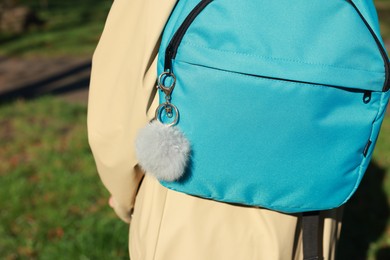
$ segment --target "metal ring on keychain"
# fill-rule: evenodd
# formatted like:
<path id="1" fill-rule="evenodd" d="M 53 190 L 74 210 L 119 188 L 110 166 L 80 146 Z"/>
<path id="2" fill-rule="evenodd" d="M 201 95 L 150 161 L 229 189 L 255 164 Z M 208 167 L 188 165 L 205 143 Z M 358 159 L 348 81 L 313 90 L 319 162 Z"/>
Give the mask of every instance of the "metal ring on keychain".
<path id="1" fill-rule="evenodd" d="M 169 126 L 173 126 L 177 124 L 178 122 L 179 116 L 179 112 L 176 106 L 170 103 L 163 103 L 159 105 L 156 110 L 155 115 L 156 120 L 157 120 L 161 123 Z M 168 124 L 165 124 L 161 119 L 161 114 L 162 108 L 166 108 L 167 107 L 171 107 L 174 111 L 175 117 L 172 123 Z"/>

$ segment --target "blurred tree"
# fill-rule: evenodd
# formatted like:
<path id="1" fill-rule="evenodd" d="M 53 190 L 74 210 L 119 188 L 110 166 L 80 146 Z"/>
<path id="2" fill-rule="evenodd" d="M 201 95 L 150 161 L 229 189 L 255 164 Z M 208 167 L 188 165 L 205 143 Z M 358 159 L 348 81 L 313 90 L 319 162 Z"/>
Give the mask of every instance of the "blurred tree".
<path id="1" fill-rule="evenodd" d="M 45 22 L 38 18 L 35 12 L 28 7 L 20 4 L 18 0 L 3 0 L 0 4 L 0 32 L 13 33 L 17 34 L 25 32 L 31 25 L 36 25 L 40 26 Z"/>
<path id="2" fill-rule="evenodd" d="M 49 3 L 49 1 L 47 0 L 40 0 L 40 7 L 46 9 L 48 9 Z"/>

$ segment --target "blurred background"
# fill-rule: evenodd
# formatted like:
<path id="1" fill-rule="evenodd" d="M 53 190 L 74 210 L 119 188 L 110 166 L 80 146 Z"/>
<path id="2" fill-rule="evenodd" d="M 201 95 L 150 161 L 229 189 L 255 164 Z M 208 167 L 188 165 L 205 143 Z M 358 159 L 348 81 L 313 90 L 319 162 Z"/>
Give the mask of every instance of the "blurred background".
<path id="1" fill-rule="evenodd" d="M 88 144 L 86 130 L 86 107 L 92 54 L 101 34 L 112 0 L 0 0 L 0 259 L 128 259 L 127 246 L 128 227 L 117 219 L 107 204 L 108 194 L 100 183 Z M 390 185 L 390 111 L 388 111 L 374 155 L 373 160 L 360 188 L 346 207 L 338 259 L 390 259 L 390 217 L 389 213 Z M 381 32 L 390 51 L 390 0 L 376 0 L 376 4 L 381 22 Z"/>
<path id="2" fill-rule="evenodd" d="M 127 244 L 128 226 L 117 219 L 107 204 L 109 195 L 100 183 L 87 140 L 86 125 L 87 97 L 92 54 L 101 34 L 112 0 L 0 0 L 0 259 L 128 259 Z"/>

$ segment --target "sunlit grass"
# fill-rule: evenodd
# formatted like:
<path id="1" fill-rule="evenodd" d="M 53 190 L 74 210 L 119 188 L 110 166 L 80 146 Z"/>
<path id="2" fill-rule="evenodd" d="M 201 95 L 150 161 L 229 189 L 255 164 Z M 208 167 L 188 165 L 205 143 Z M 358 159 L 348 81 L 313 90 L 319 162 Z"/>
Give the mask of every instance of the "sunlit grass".
<path id="1" fill-rule="evenodd" d="M 87 142 L 86 127 L 86 107 L 68 104 L 54 98 L 42 98 L 32 101 L 20 101 L 0 106 L 0 206 L 0 259 L 128 259 L 127 246 L 128 226 L 119 221 L 107 204 L 108 195 L 98 178 L 92 156 Z"/>

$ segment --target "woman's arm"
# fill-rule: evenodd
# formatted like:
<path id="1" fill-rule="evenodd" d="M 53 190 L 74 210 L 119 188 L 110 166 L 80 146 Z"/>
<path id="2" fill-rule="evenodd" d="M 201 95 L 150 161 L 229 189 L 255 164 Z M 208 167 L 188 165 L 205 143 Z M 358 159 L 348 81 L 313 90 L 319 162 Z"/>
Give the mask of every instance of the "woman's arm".
<path id="1" fill-rule="evenodd" d="M 115 0 L 111 9 L 101 38 L 93 56 L 88 109 L 88 135 L 90 144 L 102 182 L 112 195 L 115 203 L 113 203 L 115 211 L 122 220 L 130 222 L 133 207 L 137 190 L 144 173 L 138 167 L 134 152 L 134 140 L 138 130 L 150 120 L 157 104 L 155 99 L 156 57 L 161 33 L 176 0 Z"/>

